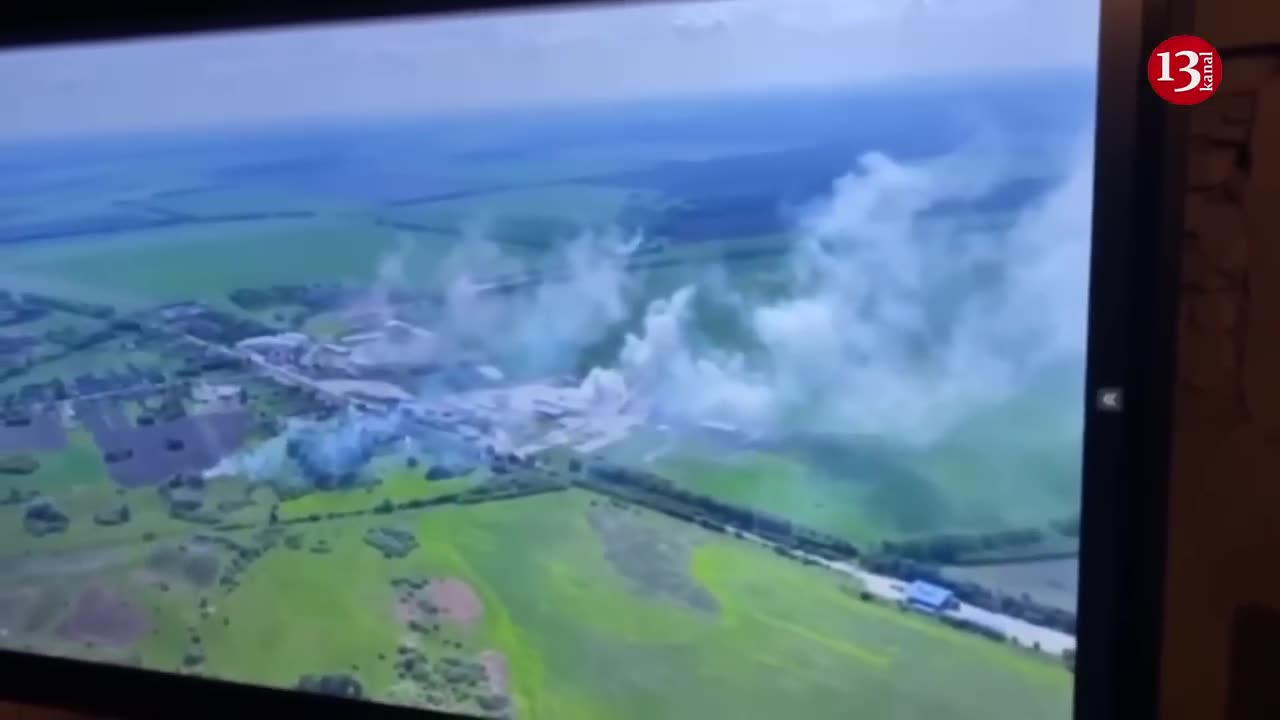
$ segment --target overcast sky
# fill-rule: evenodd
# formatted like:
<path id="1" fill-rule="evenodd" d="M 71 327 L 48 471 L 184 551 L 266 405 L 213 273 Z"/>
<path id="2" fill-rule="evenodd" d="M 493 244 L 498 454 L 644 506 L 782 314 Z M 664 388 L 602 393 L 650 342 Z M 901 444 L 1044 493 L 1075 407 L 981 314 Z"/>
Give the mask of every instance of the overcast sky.
<path id="1" fill-rule="evenodd" d="M 1098 0 L 715 0 L 422 20 L 402 20 L 0 53 L 0 138 L 216 125 L 348 114 L 401 112 L 632 98 L 737 89 L 762 89 L 908 78 L 916 83 L 943 76 L 1038 67 L 1092 67 L 1096 53 Z"/>

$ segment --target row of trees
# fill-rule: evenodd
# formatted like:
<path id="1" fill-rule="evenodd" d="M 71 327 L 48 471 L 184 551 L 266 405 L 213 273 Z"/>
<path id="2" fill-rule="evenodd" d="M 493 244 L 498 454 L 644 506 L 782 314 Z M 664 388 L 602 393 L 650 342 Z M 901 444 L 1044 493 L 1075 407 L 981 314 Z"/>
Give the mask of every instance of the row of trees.
<path id="1" fill-rule="evenodd" d="M 796 557 L 796 552 L 832 560 L 852 559 L 860 556 L 858 549 L 846 541 L 799 525 L 787 519 L 705 497 L 682 489 L 653 473 L 608 465 L 593 466 L 576 480 L 581 485 L 720 532 L 730 529 L 745 531 L 777 544 L 781 554 Z M 945 576 L 935 563 L 904 556 L 903 552 L 916 552 L 923 556 L 939 552 L 943 555 L 957 554 L 960 549 L 986 550 L 1033 545 L 1045 540 L 1046 532 L 1036 529 L 1024 529 L 972 536 L 948 536 L 886 545 L 894 550 L 861 557 L 862 566 L 872 572 L 907 581 L 921 580 L 949 589 L 962 601 L 981 608 L 1019 618 L 1038 625 L 1074 634 L 1076 619 L 1073 613 L 1036 602 L 1027 595 L 1015 596 L 994 591 L 972 582 L 956 582 Z"/>
<path id="2" fill-rule="evenodd" d="M 317 513 L 285 519 L 280 519 L 278 505 L 272 507 L 268 519 L 268 525 L 288 525 L 316 523 L 325 520 L 331 520 L 369 515 L 389 515 L 396 512 L 419 510 L 429 507 L 448 505 L 466 505 L 505 500 L 564 490 L 569 487 L 568 483 L 549 477 L 528 475 L 507 477 L 500 480 L 492 480 L 460 492 L 396 502 L 389 499 L 384 499 L 371 508 L 323 513 Z"/>
<path id="3" fill-rule="evenodd" d="M 719 531 L 730 528 L 753 534 L 791 549 L 831 560 L 853 559 L 859 556 L 857 548 L 845 540 L 797 524 L 789 519 L 769 513 L 732 504 L 683 489 L 652 473 L 613 465 L 594 465 L 577 481 L 588 488 L 616 495 L 658 511 Z"/>
<path id="4" fill-rule="evenodd" d="M 106 319 L 112 317 L 115 313 L 115 308 L 109 305 L 90 303 L 33 293 L 22 293 L 16 297 L 18 304 L 54 311 L 100 319 Z"/>
<path id="5" fill-rule="evenodd" d="M 513 499 L 568 489 L 568 484 L 549 477 L 545 478 L 521 477 L 517 476 L 500 480 L 492 480 L 462 492 L 457 495 L 454 501 L 459 504 L 473 504 Z"/>
<path id="6" fill-rule="evenodd" d="M 884 553 L 920 562 L 944 565 L 962 563 L 967 559 L 982 553 L 990 553 L 1007 550 L 1031 548 L 1044 543 L 1049 536 L 1044 530 L 1037 528 L 1021 528 L 981 533 L 959 534 L 940 534 L 887 542 L 883 543 L 881 548 Z"/>
<path id="7" fill-rule="evenodd" d="M 276 285 L 264 288 L 243 288 L 232 291 L 228 296 L 234 304 L 247 310 L 259 310 L 282 306 L 301 306 L 316 311 L 337 307 L 344 303 L 348 298 L 349 293 L 338 284 L 313 284 L 311 285 Z"/>
<path id="8" fill-rule="evenodd" d="M 12 455 L 0 456 L 0 475 L 29 475 L 34 473 L 39 469 L 40 465 L 39 461 L 33 456 L 25 454 Z"/>
<path id="9" fill-rule="evenodd" d="M 997 562 L 1004 561 L 1000 556 L 1007 555 L 1007 561 L 1025 561 L 1075 555 L 1078 551 L 1078 545 L 1071 541 L 1079 537 L 1080 521 L 1078 515 L 1049 523 L 1048 528 L 1028 527 L 978 533 L 946 533 L 885 542 L 881 546 L 881 553 L 919 562 L 942 565 Z"/>

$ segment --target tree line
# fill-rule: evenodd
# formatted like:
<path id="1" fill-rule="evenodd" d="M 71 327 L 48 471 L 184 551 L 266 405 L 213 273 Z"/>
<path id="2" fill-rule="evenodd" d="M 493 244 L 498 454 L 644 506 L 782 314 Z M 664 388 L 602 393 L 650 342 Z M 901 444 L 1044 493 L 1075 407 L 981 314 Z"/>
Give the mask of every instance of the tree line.
<path id="1" fill-rule="evenodd" d="M 1028 527 L 973 533 L 944 533 L 883 542 L 880 549 L 882 553 L 918 562 L 946 565 L 981 564 L 1073 557 L 1078 554 L 1078 545 L 1071 541 L 1078 537 L 1079 518 L 1051 522 L 1048 528 Z"/>
<path id="2" fill-rule="evenodd" d="M 958 582 L 946 577 L 934 563 L 890 553 L 863 554 L 850 543 L 769 513 L 736 506 L 685 490 L 650 472 L 617 466 L 594 464 L 573 479 L 576 484 L 720 532 L 732 529 L 748 532 L 780 546 L 780 554 L 796 557 L 797 552 L 834 561 L 858 558 L 868 571 L 906 581 L 922 580 L 951 590 L 958 599 L 971 605 L 1065 632 L 1075 633 L 1075 613 L 1038 603 L 1028 596 L 1015 596 L 991 590 L 972 582 Z M 961 547 L 1005 547 L 1031 544 L 1045 539 L 1044 531 L 1022 529 L 966 538 L 956 544 Z M 898 551 L 938 546 L 946 549 L 944 554 L 954 552 L 945 541 L 938 543 L 934 538 L 933 546 L 923 542 L 917 546 L 888 543 Z"/>
<path id="3" fill-rule="evenodd" d="M 796 523 L 788 518 L 714 499 L 676 486 L 668 480 L 650 472 L 607 464 L 595 464 L 574 479 L 576 483 L 588 489 L 623 498 L 662 513 L 701 525 L 709 529 L 722 532 L 728 527 L 744 531 L 791 549 L 833 561 L 853 559 L 859 556 L 859 550 L 848 541 Z"/>

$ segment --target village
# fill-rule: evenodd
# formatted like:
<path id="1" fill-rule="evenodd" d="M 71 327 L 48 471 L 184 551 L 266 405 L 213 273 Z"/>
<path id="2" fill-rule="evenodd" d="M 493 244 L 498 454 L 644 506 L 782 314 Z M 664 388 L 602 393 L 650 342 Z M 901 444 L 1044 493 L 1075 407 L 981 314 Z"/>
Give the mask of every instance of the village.
<path id="1" fill-rule="evenodd" d="M 596 369 L 583 378 L 563 377 L 511 381 L 500 368 L 424 328 L 386 314 L 346 316 L 347 331 L 321 338 L 193 301 L 124 314 L 102 306 L 82 306 L 52 298 L 5 294 L 0 325 L 25 323 L 54 312 L 95 320 L 85 340 L 43 362 L 31 359 L 30 348 L 50 343 L 48 337 L 6 342 L 0 349 L 24 361 L 6 363 L 0 456 L 22 457 L 66 448 L 73 430 L 87 431 L 101 453 L 110 478 L 122 488 L 159 487 L 180 517 L 214 524 L 220 520 L 183 503 L 193 491 L 185 480 L 172 490 L 173 479 L 243 474 L 247 465 L 236 461 L 279 438 L 287 438 L 289 459 L 311 489 L 341 487 L 377 454 L 408 442 L 417 452 L 438 460 L 422 470 L 427 479 L 457 477 L 481 468 L 495 480 L 484 487 L 431 503 L 481 501 L 578 487 L 723 532 L 764 543 L 782 555 L 859 578 L 872 596 L 941 618 L 954 625 L 996 638 L 1020 638 L 1023 645 L 1066 657 L 1074 653 L 1073 622 L 1025 600 L 1012 601 L 975 586 L 951 586 L 923 564 L 866 554 L 843 541 L 782 518 L 679 490 L 660 477 L 603 463 L 597 454 L 645 425 L 649 409 L 618 374 Z M 102 348 L 155 361 L 20 382 L 54 362 Z M 331 288 L 271 290 L 232 294 L 256 310 L 271 310 L 274 302 L 315 302 L 314 312 L 329 311 L 344 296 Z M 54 505 L 36 503 L 30 528 L 52 533 L 67 522 Z M 687 430 L 723 438 L 741 436 L 734 427 L 706 426 Z M 568 451 L 571 463 L 547 464 L 548 451 Z M 103 514 L 100 524 L 120 522 L 118 512 Z M 1018 618 L 1033 616 L 1053 630 Z M 356 428 L 357 432 L 330 432 L 334 427 Z M 424 503 L 408 502 L 403 509 L 422 508 Z"/>

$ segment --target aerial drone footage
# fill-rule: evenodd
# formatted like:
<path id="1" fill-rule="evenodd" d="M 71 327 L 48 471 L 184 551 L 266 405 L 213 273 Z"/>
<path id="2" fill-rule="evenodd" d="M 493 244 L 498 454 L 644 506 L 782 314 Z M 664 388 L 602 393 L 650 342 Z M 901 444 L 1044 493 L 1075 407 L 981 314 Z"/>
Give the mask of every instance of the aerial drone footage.
<path id="1" fill-rule="evenodd" d="M 809 1 L 642 5 L 397 20 L 0 52 L 0 94 L 19 99 L 0 121 L 0 647 L 488 717 L 561 720 L 772 717 L 1015 720 L 1070 717 L 1074 655 L 1086 302 L 1090 240 L 1096 4 L 1001 0 L 964 3 Z M 1040 48 L 1024 29 L 1052 21 L 1058 44 Z"/>

